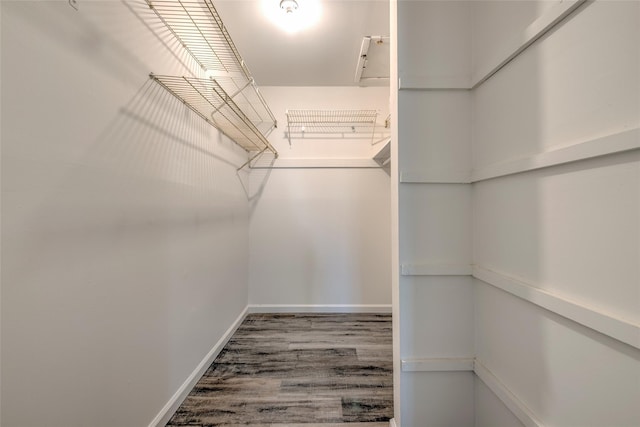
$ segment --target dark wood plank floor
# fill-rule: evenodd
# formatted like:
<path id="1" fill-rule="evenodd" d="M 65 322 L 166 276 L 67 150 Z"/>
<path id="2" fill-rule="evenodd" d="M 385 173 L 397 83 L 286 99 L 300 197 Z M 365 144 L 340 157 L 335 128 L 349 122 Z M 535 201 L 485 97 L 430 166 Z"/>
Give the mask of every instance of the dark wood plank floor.
<path id="1" fill-rule="evenodd" d="M 393 417 L 392 386 L 392 349 L 391 316 L 386 314 L 253 314 L 248 316 L 166 426 L 320 427 L 338 426 L 361 427 L 388 427 L 388 420 Z"/>

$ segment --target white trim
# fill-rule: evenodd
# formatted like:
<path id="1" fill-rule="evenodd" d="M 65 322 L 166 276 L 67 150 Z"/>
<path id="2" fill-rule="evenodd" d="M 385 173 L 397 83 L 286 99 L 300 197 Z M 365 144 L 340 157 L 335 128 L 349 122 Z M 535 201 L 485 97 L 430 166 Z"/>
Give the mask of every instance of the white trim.
<path id="1" fill-rule="evenodd" d="M 474 372 L 487 386 L 526 427 L 545 427 L 530 409 L 514 394 L 484 365 L 480 361 L 476 359 L 474 365 Z"/>
<path id="2" fill-rule="evenodd" d="M 367 158 L 339 159 L 341 158 L 331 159 L 287 158 L 278 158 L 272 165 L 266 166 L 259 166 L 261 165 L 252 166 L 251 169 L 287 169 L 310 168 L 316 168 L 320 169 L 325 168 L 372 168 L 379 169 L 380 167 L 372 158 Z"/>
<path id="3" fill-rule="evenodd" d="M 400 183 L 441 184 L 471 184 L 495 178 L 542 169 L 614 154 L 640 149 L 640 127 L 567 146 L 527 157 L 507 161 L 486 166 L 478 170 L 472 171 L 471 176 L 463 171 L 400 171 Z"/>
<path id="4" fill-rule="evenodd" d="M 185 381 L 151 422 L 148 427 L 164 427 L 204 373 L 212 363 L 244 320 L 248 312 L 248 307 L 245 308 L 223 335 L 216 343 Z"/>
<path id="5" fill-rule="evenodd" d="M 478 87 L 524 51 L 546 33 L 564 21 L 567 17 L 578 9 L 586 0 L 564 0 L 548 10 L 518 35 L 504 44 L 499 52 L 482 66 L 471 76 L 441 76 L 413 75 L 403 72 L 399 72 L 398 85 L 398 90 L 470 90 Z"/>
<path id="6" fill-rule="evenodd" d="M 502 46 L 501 50 L 483 66 L 479 67 L 477 72 L 473 74 L 471 88 L 474 89 L 478 87 L 524 51 L 547 32 L 555 27 L 559 24 L 572 13 L 578 9 L 587 0 L 564 0 L 548 10 L 516 37 L 510 40 Z"/>
<path id="7" fill-rule="evenodd" d="M 473 276 L 486 283 L 548 310 L 636 348 L 640 348 L 640 325 L 621 318 L 597 308 L 590 307 L 580 302 L 572 301 L 566 297 L 541 289 L 523 281 L 489 269 L 485 267 L 475 265 L 473 269 Z"/>
<path id="8" fill-rule="evenodd" d="M 490 165 L 472 173 L 471 182 L 477 182 L 490 179 L 569 163 L 628 151 L 640 148 L 640 127 L 606 136 L 594 139 L 528 157 Z"/>
<path id="9" fill-rule="evenodd" d="M 308 305 L 267 304 L 250 304 L 248 307 L 248 313 L 391 313 L 391 304 L 386 304 L 355 305 L 345 304 Z"/>
<path id="10" fill-rule="evenodd" d="M 398 427 L 396 423 L 395 418 L 391 418 L 389 421 L 389 427 Z"/>
<path id="11" fill-rule="evenodd" d="M 401 368 L 402 372 L 441 372 L 464 371 L 473 371 L 474 367 L 474 357 L 468 357 L 466 358 L 437 358 L 415 359 L 405 359 L 401 360 Z"/>
<path id="12" fill-rule="evenodd" d="M 485 383 L 488 387 L 505 405 L 526 427 L 544 427 L 535 414 L 514 394 L 481 362 L 476 358 L 471 357 L 467 358 L 445 358 L 423 359 L 409 359 L 401 361 L 402 372 L 452 372 L 461 371 L 472 372 Z"/>
<path id="13" fill-rule="evenodd" d="M 471 275 L 473 271 L 471 264 L 465 264 L 461 263 L 459 264 L 401 264 L 401 274 L 404 276 L 460 276 Z"/>
<path id="14" fill-rule="evenodd" d="M 437 76 L 411 75 L 404 72 L 399 72 L 400 76 L 398 80 L 398 90 L 468 90 L 471 86 L 471 76 Z"/>
<path id="15" fill-rule="evenodd" d="M 400 183 L 421 183 L 444 184 L 470 184 L 471 180 L 468 171 L 445 170 L 447 171 L 401 171 L 400 174 Z"/>

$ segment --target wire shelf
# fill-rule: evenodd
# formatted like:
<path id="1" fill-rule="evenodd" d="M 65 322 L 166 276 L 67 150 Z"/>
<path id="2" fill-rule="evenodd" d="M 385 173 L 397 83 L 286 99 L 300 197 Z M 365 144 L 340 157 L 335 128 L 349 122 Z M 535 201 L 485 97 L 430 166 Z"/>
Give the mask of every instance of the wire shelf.
<path id="1" fill-rule="evenodd" d="M 147 0 L 148 4 L 163 22 L 196 60 L 204 70 L 221 71 L 231 73 L 241 73 L 248 77 L 251 75 L 244 65 L 242 59 L 211 0 L 190 1 L 182 0 Z"/>
<path id="2" fill-rule="evenodd" d="M 290 145 L 292 138 L 317 135 L 338 136 L 342 138 L 356 137 L 369 137 L 373 138 L 376 126 L 377 110 L 287 110 L 286 114 L 287 118 L 287 131 Z"/>
<path id="3" fill-rule="evenodd" d="M 267 149 L 277 155 L 276 151 L 268 142 L 263 134 L 267 133 L 277 126 L 276 120 L 259 91 L 251 74 L 229 34 L 211 0 L 146 0 L 148 5 L 184 48 L 195 60 L 209 79 L 200 79 L 187 77 L 151 76 L 184 102 L 192 109 L 248 151 Z M 221 99 L 225 105 L 216 105 Z"/>
<path id="4" fill-rule="evenodd" d="M 264 136 L 225 91 L 218 82 L 212 79 L 202 79 L 189 77 L 164 76 L 151 74 L 152 78 L 201 117 L 234 141 L 248 152 L 268 150 L 277 155 L 276 151 Z"/>

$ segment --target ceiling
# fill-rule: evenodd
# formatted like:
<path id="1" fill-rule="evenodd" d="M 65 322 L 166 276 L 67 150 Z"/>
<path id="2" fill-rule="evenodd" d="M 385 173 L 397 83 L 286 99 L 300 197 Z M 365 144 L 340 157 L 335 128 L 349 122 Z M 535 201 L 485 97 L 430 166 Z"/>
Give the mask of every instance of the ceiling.
<path id="1" fill-rule="evenodd" d="M 260 0 L 214 0 L 214 4 L 223 21 L 258 85 L 263 86 L 358 86 L 354 79 L 363 37 L 368 36 L 389 36 L 389 0 L 320 0 L 322 9 L 321 20 L 311 28 L 292 34 L 287 33 L 277 27 L 264 16 Z M 271 0 L 274 8 L 278 8 L 280 0 Z"/>

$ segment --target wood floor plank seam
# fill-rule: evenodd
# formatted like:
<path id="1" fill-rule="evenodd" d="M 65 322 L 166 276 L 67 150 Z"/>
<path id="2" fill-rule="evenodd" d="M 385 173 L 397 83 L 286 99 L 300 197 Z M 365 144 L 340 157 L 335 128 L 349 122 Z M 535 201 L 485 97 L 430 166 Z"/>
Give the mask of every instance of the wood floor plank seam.
<path id="1" fill-rule="evenodd" d="M 167 427 L 204 426 L 284 427 L 386 427 L 393 416 L 393 396 L 391 315 L 382 313 L 258 313 L 248 315 L 216 359 L 169 421 Z"/>

